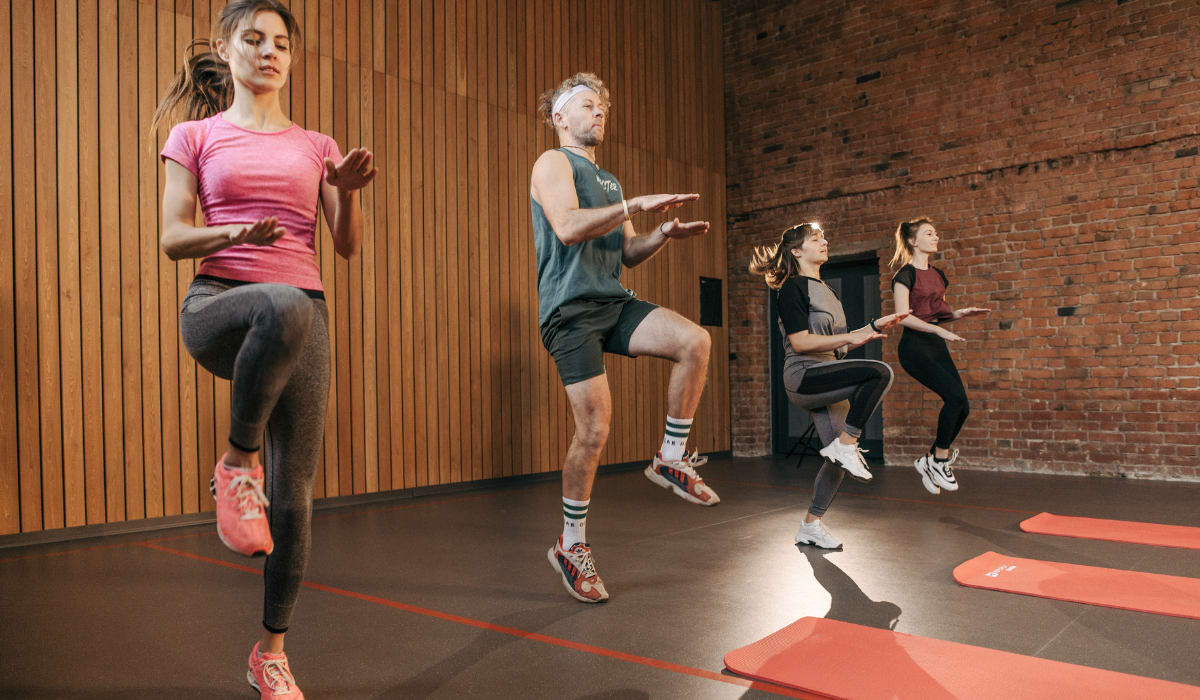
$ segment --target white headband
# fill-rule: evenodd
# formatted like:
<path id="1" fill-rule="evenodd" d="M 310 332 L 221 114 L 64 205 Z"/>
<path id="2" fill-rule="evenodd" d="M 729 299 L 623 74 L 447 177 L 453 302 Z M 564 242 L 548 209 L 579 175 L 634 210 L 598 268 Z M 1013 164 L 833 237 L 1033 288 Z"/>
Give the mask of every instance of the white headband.
<path id="1" fill-rule="evenodd" d="M 553 106 L 552 115 L 560 113 L 567 103 L 576 95 L 584 91 L 593 91 L 592 87 L 582 84 L 574 86 L 565 92 L 555 101 Z"/>

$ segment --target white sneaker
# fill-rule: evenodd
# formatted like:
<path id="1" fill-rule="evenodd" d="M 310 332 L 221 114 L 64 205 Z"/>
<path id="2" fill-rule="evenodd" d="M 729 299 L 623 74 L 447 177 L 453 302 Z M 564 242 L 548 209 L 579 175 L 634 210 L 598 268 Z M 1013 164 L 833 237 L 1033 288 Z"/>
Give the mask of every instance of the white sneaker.
<path id="1" fill-rule="evenodd" d="M 853 477 L 861 481 L 870 482 L 873 477 L 867 467 L 863 455 L 865 451 L 859 448 L 857 444 L 846 445 L 836 437 L 831 443 L 820 450 L 820 455 L 839 465 Z"/>
<path id="2" fill-rule="evenodd" d="M 958 485 L 950 465 L 950 460 L 942 461 L 927 455 L 926 459 L 930 466 L 930 472 L 933 479 L 941 488 L 950 491 L 957 491 Z"/>
<path id="3" fill-rule="evenodd" d="M 941 488 L 937 485 L 934 474 L 935 470 L 931 464 L 928 455 L 923 455 L 914 462 L 914 467 L 920 475 L 922 483 L 926 490 L 932 494 L 937 495 L 941 493 Z"/>
<path id="4" fill-rule="evenodd" d="M 841 547 L 842 543 L 833 536 L 824 526 L 820 519 L 809 522 L 803 523 L 795 535 L 795 544 L 810 544 L 820 548 L 829 549 L 836 549 Z"/>

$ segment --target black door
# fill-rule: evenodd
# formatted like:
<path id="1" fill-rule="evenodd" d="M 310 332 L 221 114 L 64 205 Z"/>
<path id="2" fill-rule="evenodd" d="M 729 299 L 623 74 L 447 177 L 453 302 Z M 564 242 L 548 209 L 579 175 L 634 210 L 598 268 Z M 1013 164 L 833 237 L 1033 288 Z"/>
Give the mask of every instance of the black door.
<path id="1" fill-rule="evenodd" d="M 821 267 L 822 279 L 839 295 L 846 315 L 848 328 L 852 330 L 865 326 L 870 319 L 879 318 L 881 307 L 878 259 L 875 255 L 839 259 L 835 258 Z M 773 446 L 776 453 L 786 454 L 800 451 L 800 441 L 811 423 L 808 411 L 795 407 L 787 398 L 782 381 L 783 350 L 781 337 L 776 321 L 775 296 L 772 292 L 769 296 L 768 310 L 771 339 L 771 365 Z M 877 411 L 869 421 L 860 440 L 863 449 L 868 450 L 867 458 L 874 461 L 883 460 L 883 430 L 882 411 Z M 860 359 L 882 359 L 882 341 L 873 341 L 850 352 L 847 358 Z M 812 436 L 810 444 L 815 449 L 820 449 L 818 437 Z"/>

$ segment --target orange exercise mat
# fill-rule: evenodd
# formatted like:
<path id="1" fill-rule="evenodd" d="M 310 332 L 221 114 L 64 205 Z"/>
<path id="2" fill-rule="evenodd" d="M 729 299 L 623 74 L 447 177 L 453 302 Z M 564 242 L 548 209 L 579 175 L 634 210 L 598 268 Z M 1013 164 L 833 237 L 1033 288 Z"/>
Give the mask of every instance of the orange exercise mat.
<path id="1" fill-rule="evenodd" d="M 1194 527 L 1057 515 L 1043 512 L 1020 523 L 1020 528 L 1025 532 L 1170 547 L 1200 549 L 1200 527 Z"/>
<path id="2" fill-rule="evenodd" d="M 966 586 L 1129 610 L 1200 619 L 1200 579 L 1141 572 L 1027 559 L 988 552 L 957 566 L 952 574 L 959 584 Z"/>
<path id="3" fill-rule="evenodd" d="M 1015 698 L 1063 700 L 1067 698 L 1200 699 L 1200 688 L 1166 681 L 879 629 L 826 619 L 805 617 L 757 642 L 727 653 L 724 660 L 728 670 L 743 676 L 833 698 L 917 698 L 923 700 L 944 700 L 956 698 L 1011 700 Z"/>

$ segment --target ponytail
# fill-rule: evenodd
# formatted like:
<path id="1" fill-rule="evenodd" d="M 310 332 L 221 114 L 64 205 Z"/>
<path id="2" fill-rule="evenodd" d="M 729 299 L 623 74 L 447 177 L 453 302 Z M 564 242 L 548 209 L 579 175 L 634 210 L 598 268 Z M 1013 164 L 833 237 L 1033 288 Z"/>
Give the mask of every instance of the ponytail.
<path id="1" fill-rule="evenodd" d="M 174 77 L 156 110 L 150 129 L 151 134 L 164 122 L 201 120 L 228 109 L 232 102 L 233 94 L 233 81 L 228 64 L 213 50 L 209 39 L 200 38 L 192 41 L 186 50 L 188 57 L 181 71 Z"/>
<path id="2" fill-rule="evenodd" d="M 914 245 L 909 241 L 915 237 L 920 226 L 924 224 L 932 224 L 932 219 L 923 216 L 918 218 L 902 222 L 898 225 L 894 235 L 895 241 L 895 252 L 888 266 L 893 269 L 909 264 L 914 256 Z"/>

